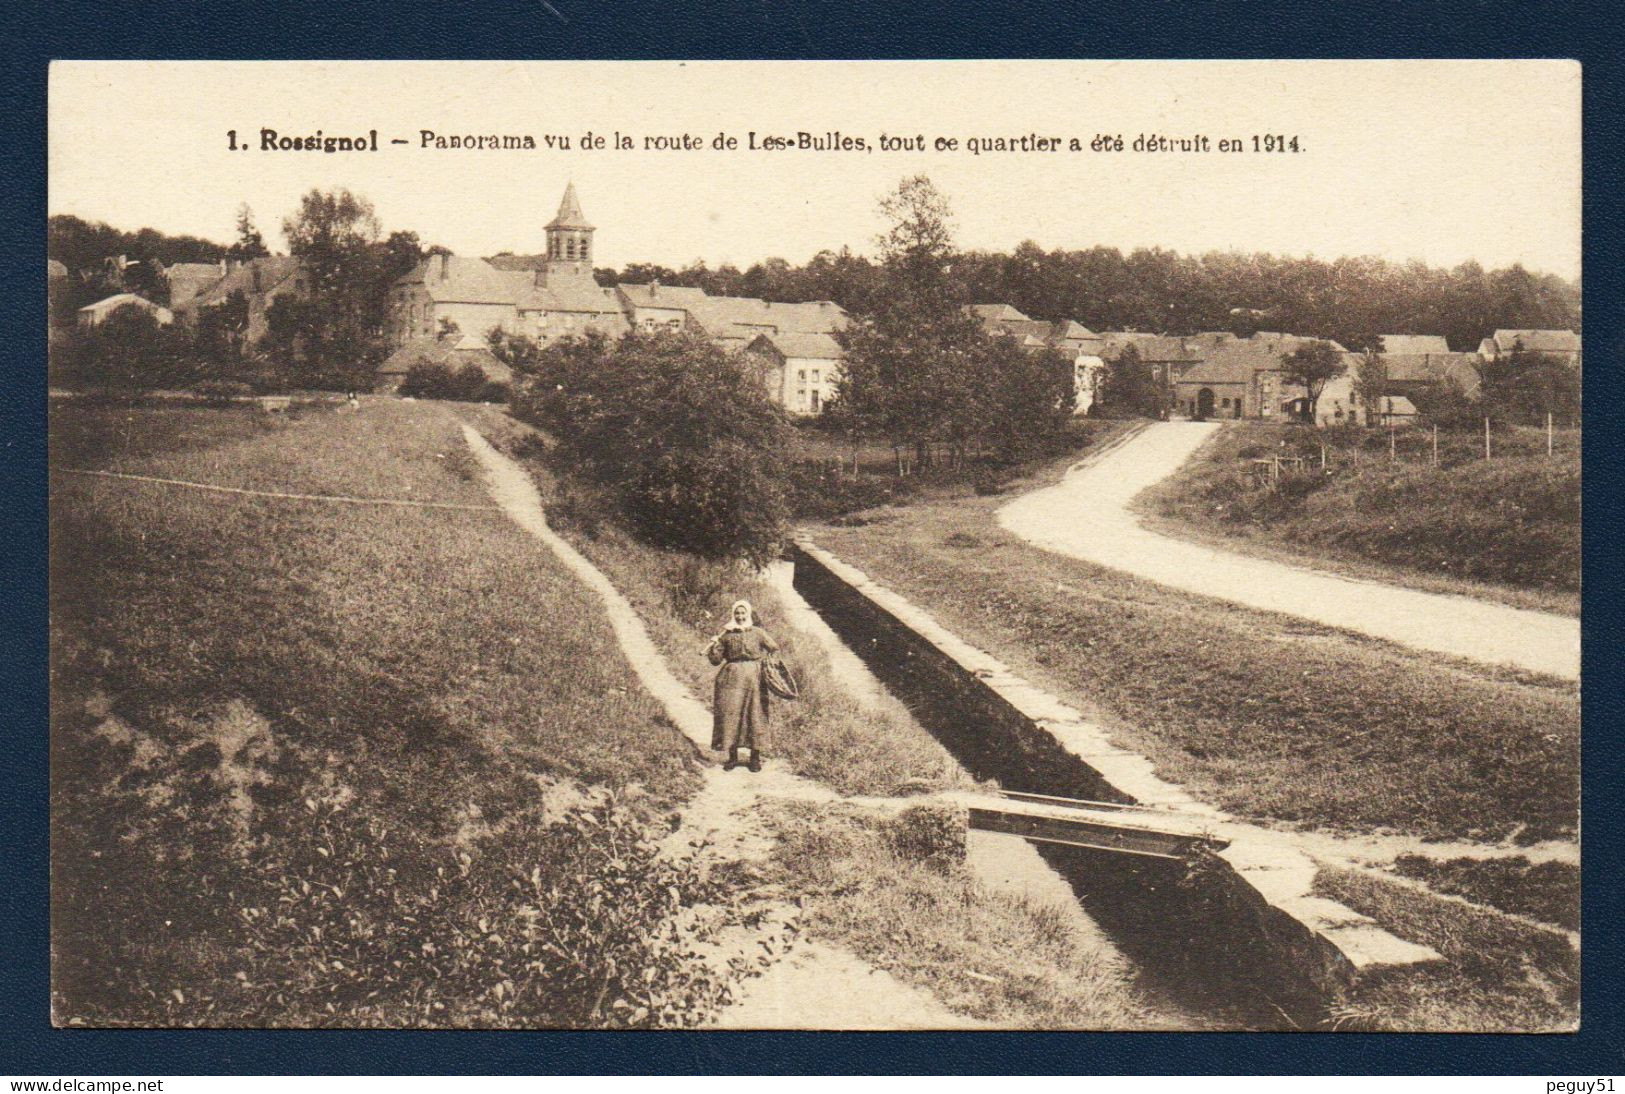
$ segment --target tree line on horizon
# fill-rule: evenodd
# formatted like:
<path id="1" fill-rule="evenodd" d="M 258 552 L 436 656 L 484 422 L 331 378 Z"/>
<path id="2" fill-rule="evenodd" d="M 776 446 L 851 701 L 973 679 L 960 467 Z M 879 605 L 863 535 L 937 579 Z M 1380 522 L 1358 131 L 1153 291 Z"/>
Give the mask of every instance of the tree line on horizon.
<path id="1" fill-rule="evenodd" d="M 1007 303 L 1038 320 L 1074 319 L 1095 330 L 1134 330 L 1174 334 L 1226 329 L 1241 334 L 1263 328 L 1336 341 L 1353 350 L 1367 349 L 1376 336 L 1387 333 L 1441 334 L 1456 351 L 1471 351 L 1495 329 L 1581 329 L 1580 285 L 1557 275 L 1532 272 L 1517 264 L 1490 270 L 1473 261 L 1445 269 L 1417 261 L 1398 263 L 1367 256 L 1346 256 L 1332 260 L 1238 252 L 1186 254 L 1164 248 L 1047 250 L 1029 239 L 1009 252 L 968 251 L 958 254 L 948 276 L 951 293 L 959 303 Z M 870 315 L 885 307 L 891 287 L 885 261 L 844 248 L 822 251 L 800 266 L 775 256 L 741 270 L 727 263 L 713 268 L 699 260 L 679 269 L 647 262 L 594 270 L 600 284 L 659 282 L 702 289 L 714 295 L 747 296 L 786 302 L 831 300 L 855 314 Z M 244 256 L 244 239 L 228 245 L 188 236 L 168 236 L 149 228 L 129 233 L 66 214 L 49 218 L 47 255 L 76 271 L 98 267 L 105 258 L 122 253 L 140 262 L 133 277 L 149 277 L 156 262 L 208 261 Z"/>

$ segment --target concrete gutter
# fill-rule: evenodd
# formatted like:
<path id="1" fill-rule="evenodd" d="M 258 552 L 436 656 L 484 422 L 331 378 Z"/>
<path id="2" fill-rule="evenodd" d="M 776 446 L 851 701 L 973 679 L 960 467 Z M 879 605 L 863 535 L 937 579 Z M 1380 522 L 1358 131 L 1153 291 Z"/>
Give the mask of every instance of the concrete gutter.
<path id="1" fill-rule="evenodd" d="M 1335 991 L 1366 971 L 1442 960 L 1436 950 L 1396 938 L 1369 918 L 1338 903 L 1311 894 L 1318 863 L 1296 845 L 1292 835 L 1236 820 L 1159 778 L 1150 760 L 1113 744 L 1104 728 L 1028 681 L 1000 661 L 952 633 L 927 612 L 801 535 L 794 540 L 795 586 L 820 611 L 833 606 L 850 618 L 863 617 L 890 635 L 908 640 L 909 656 L 944 674 L 947 685 L 981 691 L 977 715 L 1005 723 L 1002 732 L 1042 731 L 1101 781 L 1087 797 L 1161 807 L 1161 821 L 1152 814 L 1135 820 L 1168 830 L 1199 831 L 1227 844 L 1214 855 L 1223 868 L 1212 882 L 1224 891 L 1221 904 L 1252 923 L 1286 961 L 1322 991 Z"/>

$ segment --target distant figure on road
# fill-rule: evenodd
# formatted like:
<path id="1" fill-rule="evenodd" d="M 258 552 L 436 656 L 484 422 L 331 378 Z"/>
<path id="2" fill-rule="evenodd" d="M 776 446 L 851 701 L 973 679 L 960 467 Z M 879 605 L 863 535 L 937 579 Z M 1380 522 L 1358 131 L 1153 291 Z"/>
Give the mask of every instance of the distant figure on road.
<path id="1" fill-rule="evenodd" d="M 715 680 L 712 749 L 729 753 L 723 770 L 731 770 L 739 765 L 740 747 L 750 748 L 749 770 L 760 772 L 765 752 L 770 746 L 767 697 L 762 676 L 763 660 L 778 651 L 778 644 L 764 631 L 755 625 L 753 608 L 747 600 L 739 600 L 731 607 L 729 622 L 722 633 L 713 638 L 706 652 L 710 663 L 721 666 Z"/>

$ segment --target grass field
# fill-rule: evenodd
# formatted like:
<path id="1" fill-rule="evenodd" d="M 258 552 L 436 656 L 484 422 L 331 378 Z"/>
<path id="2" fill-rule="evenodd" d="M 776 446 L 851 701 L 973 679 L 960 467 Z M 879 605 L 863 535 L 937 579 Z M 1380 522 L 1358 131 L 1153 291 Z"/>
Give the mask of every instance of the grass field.
<path id="1" fill-rule="evenodd" d="M 1001 657 L 1041 686 L 1101 720 L 1123 745 L 1152 758 L 1165 778 L 1188 785 L 1198 797 L 1244 816 L 1332 830 L 1393 830 L 1434 838 L 1572 838 L 1578 821 L 1578 689 L 1408 653 L 1379 642 L 1172 591 L 1079 561 L 1039 551 L 996 526 L 997 498 L 961 497 L 855 515 L 847 525 L 816 528 L 816 540 L 934 613 L 950 629 Z"/>
<path id="2" fill-rule="evenodd" d="M 57 475 L 52 478 L 53 905 L 56 1021 L 87 1024 L 640 1025 L 686 1022 L 722 1000 L 726 982 L 676 958 L 678 942 L 657 938 L 676 901 L 727 909 L 727 876 L 702 877 L 654 860 L 651 839 L 696 782 L 687 748 L 625 665 L 594 599 L 498 512 L 346 505 L 213 494 L 136 482 Z M 378 401 L 355 414 L 324 412 L 267 417 L 248 411 L 53 407 L 52 464 L 281 491 L 488 505 L 453 418 L 435 405 Z"/>
<path id="3" fill-rule="evenodd" d="M 777 592 L 760 576 L 743 567 L 705 562 L 683 553 L 649 548 L 606 520 L 586 521 L 566 508 L 550 510 L 549 520 L 604 572 L 636 608 L 679 679 L 700 699 L 709 703 L 716 669 L 703 655 L 710 638 L 722 629 L 733 601 L 744 597 L 756 607 L 759 623 L 781 644 L 782 654 L 802 683 L 802 699 L 771 705 L 775 751 L 797 773 L 822 782 L 846 794 L 882 795 L 968 783 L 969 778 L 943 747 L 899 707 L 878 712 L 864 709 L 833 676 L 827 656 L 815 641 L 787 628 Z M 529 429 L 491 412 L 463 411 L 495 444 L 520 457 L 548 494 L 554 493 L 553 478 Z"/>
<path id="4" fill-rule="evenodd" d="M 1440 433 L 1439 465 L 1431 463 L 1432 434 L 1413 429 L 1395 432 L 1396 456 L 1390 459 L 1386 432 L 1308 429 L 1238 422 L 1219 433 L 1186 467 L 1147 493 L 1140 506 L 1166 528 L 1193 532 L 1287 559 L 1442 591 L 1486 596 L 1544 610 L 1578 614 L 1580 578 L 1580 432 L 1560 431 L 1548 458 L 1544 430 L 1513 429 L 1492 437 L 1493 459 L 1483 460 L 1481 435 Z M 1277 490 L 1263 489 L 1249 478 L 1250 458 L 1279 452 L 1311 456 L 1310 470 L 1285 478 Z M 1319 445 L 1326 445 L 1327 471 L 1319 471 Z"/>
<path id="5" fill-rule="evenodd" d="M 1325 868 L 1316 876 L 1316 892 L 1370 916 L 1400 937 L 1433 947 L 1445 959 L 1442 963 L 1386 973 L 1360 983 L 1334 1016 L 1335 1028 L 1350 1030 L 1423 1032 L 1553 1032 L 1574 1030 L 1578 1022 L 1580 955 L 1563 937 L 1528 927 L 1491 909 L 1463 906 L 1362 872 Z"/>

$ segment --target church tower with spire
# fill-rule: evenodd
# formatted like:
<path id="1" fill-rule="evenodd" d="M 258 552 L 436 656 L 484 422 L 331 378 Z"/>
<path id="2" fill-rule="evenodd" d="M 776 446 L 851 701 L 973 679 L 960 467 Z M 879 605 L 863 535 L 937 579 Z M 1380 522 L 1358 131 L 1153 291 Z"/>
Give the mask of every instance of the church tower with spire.
<path id="1" fill-rule="evenodd" d="M 547 253 L 545 263 L 539 271 L 538 283 L 553 284 L 563 280 L 592 280 L 592 249 L 594 228 L 584 216 L 572 181 L 567 184 L 557 215 L 546 226 Z"/>

